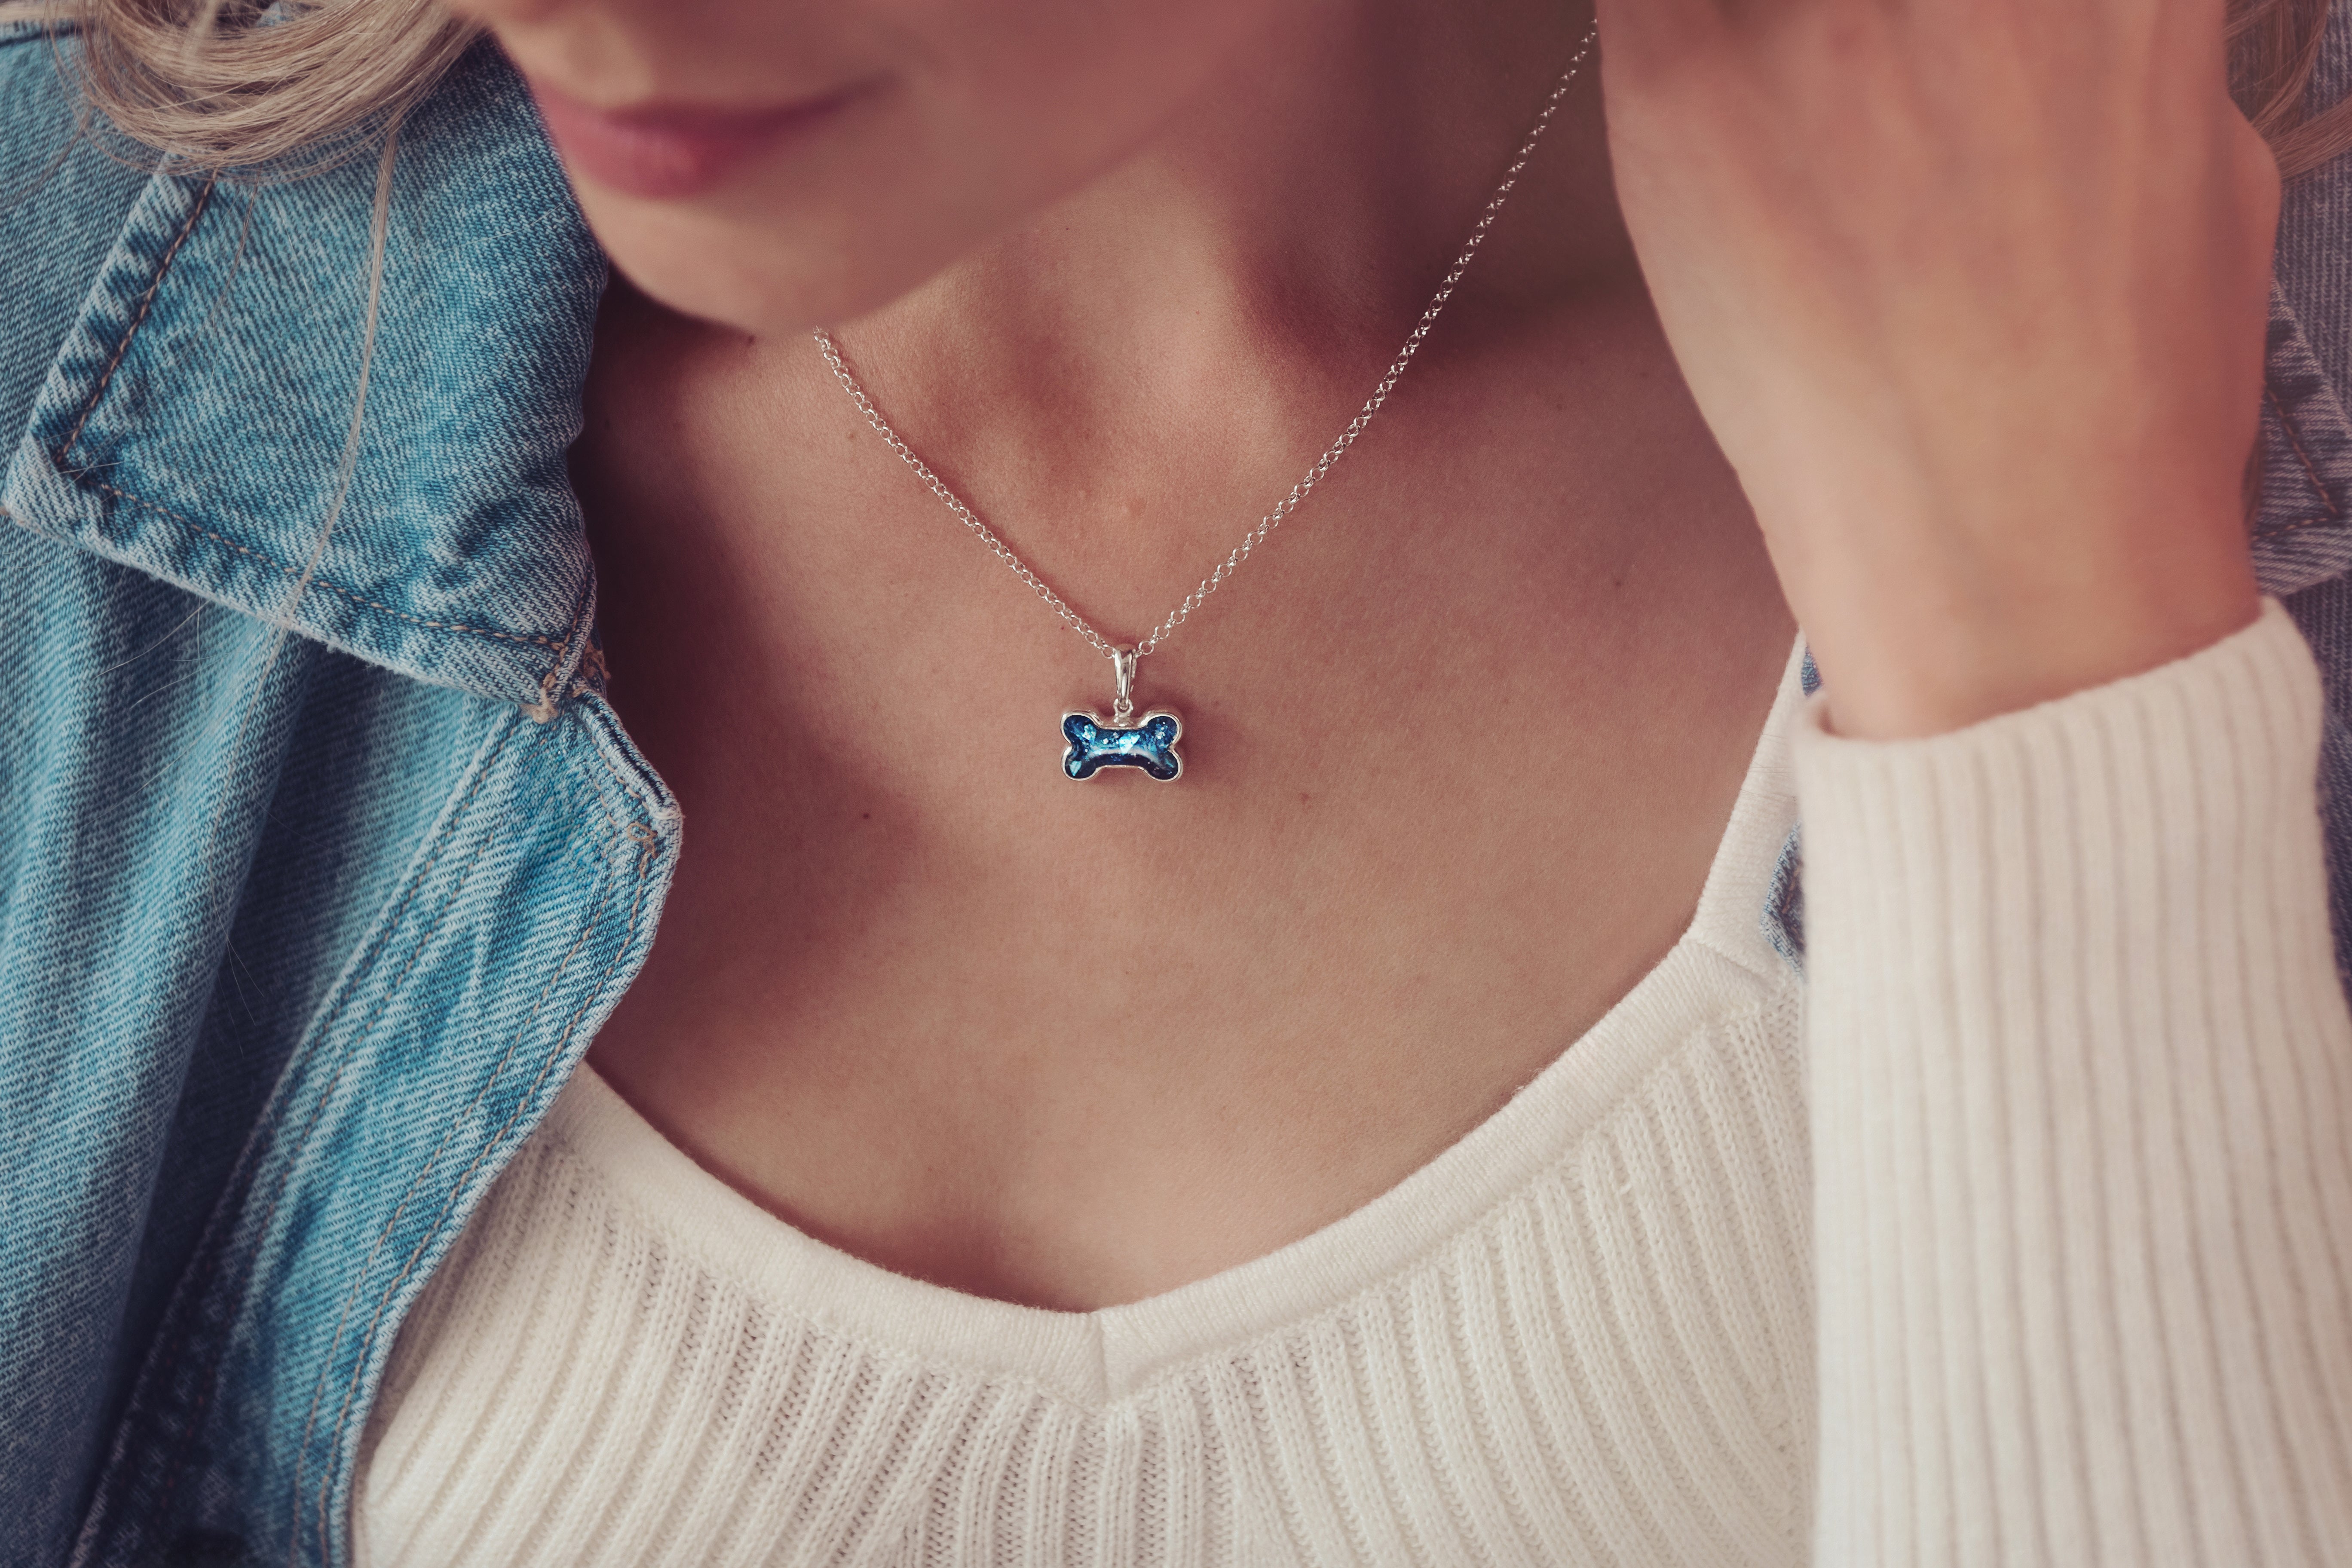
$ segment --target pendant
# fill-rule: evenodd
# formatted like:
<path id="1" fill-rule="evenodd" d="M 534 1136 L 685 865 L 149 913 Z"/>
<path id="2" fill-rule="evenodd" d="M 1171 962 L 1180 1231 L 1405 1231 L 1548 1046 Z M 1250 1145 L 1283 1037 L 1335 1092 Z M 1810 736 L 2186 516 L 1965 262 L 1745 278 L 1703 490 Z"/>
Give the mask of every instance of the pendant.
<path id="1" fill-rule="evenodd" d="M 1067 746 L 1063 765 L 1066 777 L 1084 781 L 1106 767 L 1136 767 L 1159 782 L 1171 782 L 1180 775 L 1183 764 L 1175 746 L 1181 734 L 1181 719 L 1172 711 L 1153 709 L 1133 722 L 1132 684 L 1139 654 L 1132 647 L 1117 649 L 1113 655 L 1117 685 L 1111 721 L 1107 725 L 1093 710 L 1066 712 L 1061 729 Z"/>

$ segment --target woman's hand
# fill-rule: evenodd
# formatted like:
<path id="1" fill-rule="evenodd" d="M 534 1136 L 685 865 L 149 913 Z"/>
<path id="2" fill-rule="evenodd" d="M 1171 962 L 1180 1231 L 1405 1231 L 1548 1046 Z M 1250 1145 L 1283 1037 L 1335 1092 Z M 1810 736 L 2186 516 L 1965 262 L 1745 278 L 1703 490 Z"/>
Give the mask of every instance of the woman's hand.
<path id="1" fill-rule="evenodd" d="M 1838 731 L 1874 739 L 1937 732 L 2158 665 L 2243 626 L 2258 608 L 2242 510 L 2242 480 L 2256 428 L 2278 183 L 2273 162 L 2225 93 L 2221 0 L 1601 0 L 1604 92 L 1619 195 L 1665 330 L 1706 419 L 1740 476 L 1823 673 Z"/>

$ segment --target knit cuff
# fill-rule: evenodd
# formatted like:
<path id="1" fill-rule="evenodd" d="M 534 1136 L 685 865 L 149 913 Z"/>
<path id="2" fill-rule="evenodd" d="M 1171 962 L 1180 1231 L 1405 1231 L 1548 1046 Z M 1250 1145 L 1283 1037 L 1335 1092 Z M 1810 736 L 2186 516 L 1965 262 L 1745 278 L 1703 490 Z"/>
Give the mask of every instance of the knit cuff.
<path id="1" fill-rule="evenodd" d="M 2352 1027 L 2335 971 L 2315 784 L 2323 700 L 2309 648 L 2273 600 L 2252 626 L 2163 668 L 1927 740 L 1873 743 L 1829 734 L 1816 697 L 1793 742 L 1807 862 L 1809 1093 L 1813 1142 L 1822 1437 L 1816 1561 L 1826 1563 L 2319 1563 L 2352 1549 Z"/>

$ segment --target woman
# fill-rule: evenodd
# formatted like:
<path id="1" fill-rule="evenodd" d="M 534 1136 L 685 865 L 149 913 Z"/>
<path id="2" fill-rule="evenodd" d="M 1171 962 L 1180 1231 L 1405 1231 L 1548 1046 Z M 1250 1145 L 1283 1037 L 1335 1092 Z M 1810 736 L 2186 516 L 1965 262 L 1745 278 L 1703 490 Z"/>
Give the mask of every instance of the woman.
<path id="1" fill-rule="evenodd" d="M 1606 0 L 1597 16 L 1530 0 L 669 6 L 556 0 L 180 10 L 100 0 L 0 45 L 8 595 L 5 1371 L 11 1563 L 2325 1563 L 2352 1558 L 2352 1025 L 2336 973 L 2317 773 L 2352 544 L 2338 96 L 2352 47 L 2310 3 Z M 2279 157 L 2297 166 L 2275 275 Z"/>

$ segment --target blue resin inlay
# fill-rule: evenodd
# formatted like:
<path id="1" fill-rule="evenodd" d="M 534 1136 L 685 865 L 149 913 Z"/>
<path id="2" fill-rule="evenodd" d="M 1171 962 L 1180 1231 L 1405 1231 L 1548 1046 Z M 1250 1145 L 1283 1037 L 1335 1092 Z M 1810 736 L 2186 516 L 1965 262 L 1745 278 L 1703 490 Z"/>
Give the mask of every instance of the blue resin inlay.
<path id="1" fill-rule="evenodd" d="M 1173 713 L 1151 712 L 1135 728 L 1114 728 L 1086 713 L 1066 713 L 1062 729 L 1068 744 L 1064 765 L 1067 777 L 1083 781 L 1107 766 L 1133 766 L 1163 782 L 1176 778 L 1181 770 L 1181 760 L 1174 749 L 1182 727 Z"/>

